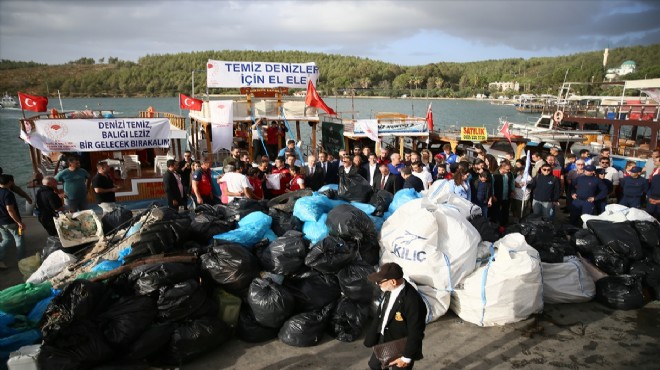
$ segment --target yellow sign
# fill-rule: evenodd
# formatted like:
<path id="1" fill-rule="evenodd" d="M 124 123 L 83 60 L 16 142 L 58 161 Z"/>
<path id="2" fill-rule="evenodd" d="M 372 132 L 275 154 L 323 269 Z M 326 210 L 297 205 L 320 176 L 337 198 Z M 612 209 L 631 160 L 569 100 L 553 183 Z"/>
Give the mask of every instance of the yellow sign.
<path id="1" fill-rule="evenodd" d="M 485 127 L 461 127 L 461 140 L 472 141 L 483 141 L 487 140 L 487 131 Z"/>

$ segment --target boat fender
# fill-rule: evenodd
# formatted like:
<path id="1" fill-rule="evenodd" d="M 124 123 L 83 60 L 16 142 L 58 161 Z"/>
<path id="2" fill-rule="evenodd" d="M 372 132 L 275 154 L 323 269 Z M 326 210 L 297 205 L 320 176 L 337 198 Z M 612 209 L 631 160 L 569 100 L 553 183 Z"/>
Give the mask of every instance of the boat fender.
<path id="1" fill-rule="evenodd" d="M 553 117 L 555 122 L 561 122 L 563 118 L 563 112 L 561 111 L 556 111 Z"/>

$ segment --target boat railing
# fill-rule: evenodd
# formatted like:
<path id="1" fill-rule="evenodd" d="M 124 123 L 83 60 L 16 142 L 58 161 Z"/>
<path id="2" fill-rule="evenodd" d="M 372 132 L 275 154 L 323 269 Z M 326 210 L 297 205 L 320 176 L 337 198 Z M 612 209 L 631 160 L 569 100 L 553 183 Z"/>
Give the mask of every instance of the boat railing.
<path id="1" fill-rule="evenodd" d="M 620 119 L 635 120 L 657 120 L 660 114 L 660 105 L 654 104 L 634 104 L 612 105 L 603 105 L 599 106 L 587 104 L 582 104 L 578 105 L 571 105 L 567 106 L 564 112 L 572 116 L 590 115 L 594 118 Z"/>
<path id="2" fill-rule="evenodd" d="M 185 118 L 181 116 L 174 114 L 166 112 L 143 111 L 139 111 L 139 118 L 168 118 L 171 124 L 181 130 L 185 130 Z"/>

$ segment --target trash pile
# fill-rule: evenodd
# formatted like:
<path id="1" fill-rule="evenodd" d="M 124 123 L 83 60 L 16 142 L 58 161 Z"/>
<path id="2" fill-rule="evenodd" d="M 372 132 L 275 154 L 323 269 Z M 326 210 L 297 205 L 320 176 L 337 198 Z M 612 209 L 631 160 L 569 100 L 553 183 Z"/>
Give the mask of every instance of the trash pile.
<path id="1" fill-rule="evenodd" d="M 380 291 L 365 278 L 381 263 L 396 262 L 401 265 L 408 280 L 416 286 L 428 308 L 427 323 L 439 318 L 450 309 L 466 321 L 482 326 L 499 325 L 522 320 L 542 310 L 544 303 L 585 302 L 596 296 L 600 302 L 619 309 L 643 306 L 642 287 L 650 287 L 658 295 L 660 252 L 658 223 L 646 220 L 603 225 L 604 220 L 588 220 L 586 229 L 559 226 L 537 219 L 509 227 L 504 234 L 481 216 L 478 206 L 447 192 L 443 182 L 436 182 L 430 190 L 420 193 L 408 188 L 395 193 L 378 192 L 368 197 L 355 189 L 322 188 L 319 192 L 299 191 L 285 194 L 269 201 L 237 200 L 227 205 L 199 206 L 193 211 L 180 213 L 167 208 L 151 208 L 131 218 L 121 210 L 103 221 L 104 236 L 98 243 L 68 248 L 51 237 L 41 254 L 20 262 L 28 282 L 0 291 L 0 357 L 6 360 L 11 352 L 23 347 L 11 360 L 31 352 L 42 369 L 93 367 L 99 365 L 180 366 L 201 354 L 219 348 L 234 336 L 248 342 L 261 342 L 277 338 L 288 345 L 304 347 L 318 344 L 325 335 L 347 343 L 360 337 L 376 306 Z M 592 270 L 606 277 L 593 278 Z"/>

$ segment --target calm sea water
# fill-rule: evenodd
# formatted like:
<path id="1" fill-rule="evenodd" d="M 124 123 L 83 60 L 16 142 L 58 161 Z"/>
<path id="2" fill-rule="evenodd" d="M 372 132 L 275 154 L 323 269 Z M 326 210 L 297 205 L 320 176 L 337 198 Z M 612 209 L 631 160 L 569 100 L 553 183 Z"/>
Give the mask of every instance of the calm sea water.
<path id="1" fill-rule="evenodd" d="M 499 117 L 505 117 L 514 122 L 526 122 L 534 117 L 519 113 L 511 106 L 492 105 L 484 101 L 407 99 L 339 98 L 329 97 L 324 100 L 332 108 L 350 118 L 372 118 L 376 112 L 397 112 L 424 117 L 429 103 L 432 101 L 435 127 L 437 129 L 453 126 L 486 126 L 490 132 L 497 127 Z M 0 109 L 0 165 L 6 173 L 14 175 L 17 183 L 24 188 L 31 176 L 31 168 L 27 145 L 19 137 L 19 120 L 22 114 L 20 109 Z M 52 98 L 48 109 L 80 110 L 88 108 L 95 110 L 114 110 L 118 116 L 132 116 L 152 105 L 156 111 L 187 114 L 187 111 L 180 112 L 178 98 L 77 98 L 75 99 L 62 99 L 62 108 L 58 100 Z M 301 129 L 302 140 L 308 143 L 310 126 L 302 124 Z M 33 112 L 26 112 L 27 117 Z"/>

